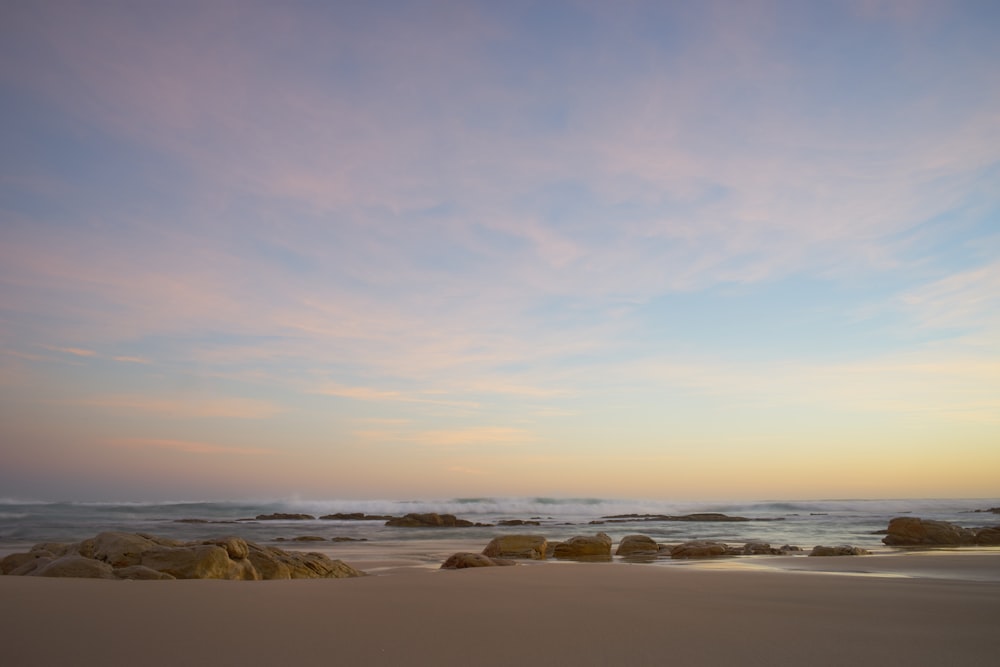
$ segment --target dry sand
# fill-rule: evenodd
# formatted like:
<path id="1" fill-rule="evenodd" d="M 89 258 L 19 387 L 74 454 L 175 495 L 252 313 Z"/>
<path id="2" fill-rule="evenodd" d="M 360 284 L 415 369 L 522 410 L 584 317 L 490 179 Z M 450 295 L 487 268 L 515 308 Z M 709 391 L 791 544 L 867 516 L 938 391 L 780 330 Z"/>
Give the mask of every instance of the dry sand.
<path id="1" fill-rule="evenodd" d="M 455 571 L 417 569 L 357 579 L 250 582 L 204 581 L 146 582 L 0 577 L 0 663 L 7 665 L 352 665 L 787 665 L 995 665 L 1000 649 L 1000 554 L 993 552 L 789 560 L 779 566 L 823 571 L 764 570 L 748 559 L 733 565 L 543 564 Z M 838 570 L 868 572 L 864 575 L 830 574 Z"/>

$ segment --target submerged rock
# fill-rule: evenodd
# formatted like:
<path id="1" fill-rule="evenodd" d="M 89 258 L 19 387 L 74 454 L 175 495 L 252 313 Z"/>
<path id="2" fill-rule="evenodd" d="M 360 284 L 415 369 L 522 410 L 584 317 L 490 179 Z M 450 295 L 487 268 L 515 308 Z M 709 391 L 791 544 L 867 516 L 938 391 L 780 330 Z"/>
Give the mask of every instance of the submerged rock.
<path id="1" fill-rule="evenodd" d="M 297 513 L 273 513 L 258 515 L 254 519 L 259 521 L 270 520 L 314 520 L 317 518 L 309 514 Z"/>

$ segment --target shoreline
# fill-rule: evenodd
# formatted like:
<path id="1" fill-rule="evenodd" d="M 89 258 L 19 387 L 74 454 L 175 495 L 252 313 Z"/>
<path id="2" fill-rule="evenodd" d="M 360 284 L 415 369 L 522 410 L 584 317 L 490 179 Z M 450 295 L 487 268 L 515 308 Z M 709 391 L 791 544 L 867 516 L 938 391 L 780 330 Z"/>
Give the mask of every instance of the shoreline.
<path id="1" fill-rule="evenodd" d="M 676 568 L 620 563 L 534 562 L 526 565 L 448 571 L 410 568 L 362 578 L 243 582 L 212 580 L 118 581 L 0 576 L 0 613 L 5 661 L 26 667 L 70 661 L 80 664 L 113 663 L 124 655 L 140 655 L 144 664 L 365 664 L 504 665 L 539 660 L 575 665 L 654 664 L 683 660 L 691 664 L 781 665 L 801 661 L 809 665 L 986 664 L 1000 649 L 994 621 L 1000 617 L 1000 551 L 922 552 L 850 557 L 792 557 L 796 568 L 759 566 L 768 559 L 686 562 Z"/>

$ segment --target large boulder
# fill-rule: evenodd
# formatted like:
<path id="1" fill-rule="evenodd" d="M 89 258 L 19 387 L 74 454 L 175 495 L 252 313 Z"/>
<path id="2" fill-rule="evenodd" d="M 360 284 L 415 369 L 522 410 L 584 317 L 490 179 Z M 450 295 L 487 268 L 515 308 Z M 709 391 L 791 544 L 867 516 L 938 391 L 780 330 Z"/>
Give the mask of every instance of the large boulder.
<path id="1" fill-rule="evenodd" d="M 848 556 L 870 555 L 870 552 L 862 548 L 850 545 L 838 545 L 834 546 L 816 545 L 808 556 L 825 557 Z"/>
<path id="2" fill-rule="evenodd" d="M 672 548 L 669 555 L 674 559 L 710 558 L 728 555 L 730 550 L 726 544 L 712 541 L 704 541 L 698 540 L 683 543 Z"/>
<path id="3" fill-rule="evenodd" d="M 460 569 L 476 567 L 507 566 L 516 565 L 513 560 L 493 558 L 480 554 L 465 552 L 460 552 L 454 554 L 450 557 L 442 564 L 441 569 Z"/>
<path id="4" fill-rule="evenodd" d="M 158 547 L 157 543 L 142 535 L 122 532 L 102 532 L 92 539 L 87 541 L 91 545 L 85 550 L 90 552 L 89 557 L 105 562 L 115 568 L 137 565 L 142 562 L 142 553 Z"/>
<path id="5" fill-rule="evenodd" d="M 504 535 L 493 538 L 483 551 L 482 555 L 492 558 L 516 558 L 540 560 L 545 560 L 548 546 L 547 538 L 541 536 L 521 534 L 517 535 Z"/>
<path id="6" fill-rule="evenodd" d="M 310 553 L 290 552 L 274 547 L 266 547 L 248 542 L 249 553 L 248 560 L 263 579 L 341 578 L 363 576 L 363 573 L 339 560 L 333 560 L 321 553 Z"/>
<path id="7" fill-rule="evenodd" d="M 592 536 L 575 536 L 566 541 L 556 544 L 553 553 L 554 557 L 562 559 L 611 559 L 611 553 L 612 539 L 606 534 L 602 532 Z"/>
<path id="8" fill-rule="evenodd" d="M 950 545 L 969 545 L 976 543 L 976 536 L 973 531 L 947 522 L 934 520 L 926 520 L 914 517 L 898 517 L 892 519 L 889 523 L 886 536 L 882 540 L 884 544 L 891 546 Z"/>
<path id="9" fill-rule="evenodd" d="M 616 555 L 622 556 L 626 556 L 634 554 L 644 554 L 657 553 L 659 549 L 658 544 L 651 538 L 645 535 L 626 535 L 620 542 L 616 551 Z"/>
<path id="10" fill-rule="evenodd" d="M 69 554 L 53 560 L 31 572 L 31 576 L 54 577 L 70 577 L 111 579 L 115 578 L 114 571 L 110 565 L 104 562 L 76 554 Z"/>
<path id="11" fill-rule="evenodd" d="M 0 561 L 0 574 L 6 575 L 18 573 L 19 574 L 29 572 L 37 566 L 37 561 L 44 558 L 47 562 L 52 560 L 56 557 L 51 552 L 44 550 L 34 550 L 26 553 L 16 553 L 8 555 Z"/>
<path id="12" fill-rule="evenodd" d="M 234 560 L 238 560 L 247 558 L 249 554 L 249 550 L 248 543 L 241 538 L 230 536 L 213 540 L 209 540 L 202 543 L 218 546 L 226 550 L 228 557 Z"/>
<path id="13" fill-rule="evenodd" d="M 1000 545 L 1000 527 L 985 527 L 983 528 L 975 529 L 975 542 L 979 545 L 987 545 L 989 546 Z"/>
<path id="14" fill-rule="evenodd" d="M 252 575 L 246 577 L 238 576 L 238 567 L 229 557 L 225 549 L 215 545 L 198 545 L 187 547 L 158 547 L 144 552 L 140 564 L 155 570 L 167 573 L 178 579 L 214 579 L 259 578 Z"/>

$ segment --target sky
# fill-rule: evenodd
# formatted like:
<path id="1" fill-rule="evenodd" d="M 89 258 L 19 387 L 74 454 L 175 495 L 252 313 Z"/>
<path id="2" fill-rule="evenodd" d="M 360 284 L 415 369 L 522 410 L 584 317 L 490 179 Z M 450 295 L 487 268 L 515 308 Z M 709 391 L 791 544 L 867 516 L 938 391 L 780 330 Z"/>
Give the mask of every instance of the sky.
<path id="1" fill-rule="evenodd" d="M 0 498 L 106 500 L 523 496 L 689 499 L 992 497 L 1000 495 L 1000 33 L 1000 2 L 893 0 L 698 2 L 250 2 L 73 2 L 6 0 L 0 12 Z"/>

